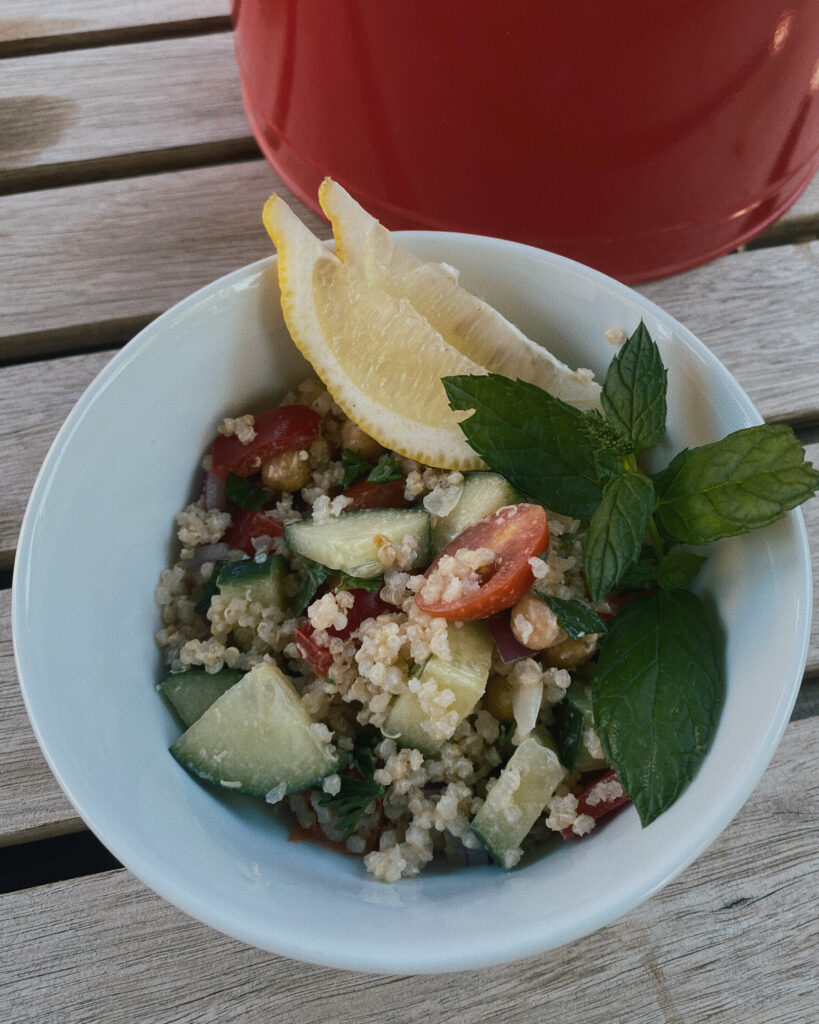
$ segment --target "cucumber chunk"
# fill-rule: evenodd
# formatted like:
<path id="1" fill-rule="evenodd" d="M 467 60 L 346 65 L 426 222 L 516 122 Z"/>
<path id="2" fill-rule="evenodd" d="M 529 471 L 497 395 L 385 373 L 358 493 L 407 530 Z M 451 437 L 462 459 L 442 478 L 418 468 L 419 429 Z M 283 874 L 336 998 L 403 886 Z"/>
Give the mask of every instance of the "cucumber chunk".
<path id="1" fill-rule="evenodd" d="M 265 556 L 263 557 L 225 563 L 219 570 L 216 582 L 219 593 L 230 598 L 237 597 L 258 603 L 265 607 L 274 606 L 285 609 L 285 599 L 283 581 L 288 568 L 282 555 Z"/>
<path id="2" fill-rule="evenodd" d="M 194 723 L 210 706 L 218 698 L 243 677 L 243 672 L 231 669 L 223 669 L 215 673 L 209 673 L 202 669 L 191 669 L 184 672 L 173 674 L 161 681 L 159 685 L 160 690 L 168 699 L 186 727 Z"/>
<path id="3" fill-rule="evenodd" d="M 263 797 L 276 789 L 277 797 L 298 791 L 316 783 L 336 770 L 338 761 L 333 746 L 316 737 L 312 729 L 315 722 L 305 709 L 291 681 L 274 665 L 264 662 L 257 665 L 210 706 L 171 747 L 171 754 L 191 773 L 229 789 Z"/>
<path id="4" fill-rule="evenodd" d="M 569 771 L 587 772 L 608 767 L 604 758 L 595 756 L 590 752 L 587 740 L 589 730 L 594 730 L 593 712 L 590 686 L 574 679 L 566 691 L 564 699 L 554 708 L 555 720 L 554 733 L 557 740 L 562 762 Z"/>
<path id="5" fill-rule="evenodd" d="M 502 867 L 511 868 L 519 861 L 522 852 L 520 846 L 566 773 L 550 743 L 551 738 L 537 731 L 526 737 L 516 749 L 472 822 L 472 830 L 490 855 Z"/>
<path id="6" fill-rule="evenodd" d="M 432 680 L 439 691 L 450 690 L 455 697 L 445 710 L 456 712 L 459 722 L 469 715 L 483 695 L 489 675 L 493 645 L 490 633 L 482 622 L 467 622 L 459 626 L 451 624 L 447 627 L 451 657 L 449 661 L 434 655 L 425 663 L 419 679 L 422 684 Z M 437 738 L 425 725 L 429 720 L 429 714 L 424 710 L 416 693 L 408 692 L 397 697 L 389 711 L 383 727 L 383 733 L 396 738 L 401 746 L 419 749 L 426 756 L 434 755 L 446 740 Z"/>
<path id="7" fill-rule="evenodd" d="M 264 607 L 276 607 L 285 612 L 286 598 L 284 590 L 284 580 L 287 570 L 287 564 L 282 555 L 265 556 L 261 558 L 246 559 L 236 562 L 225 563 L 219 570 L 216 582 L 218 592 L 229 599 L 236 598 L 258 603 Z M 256 637 L 256 630 L 250 627 L 234 626 L 231 631 L 234 642 L 242 650 L 250 650 Z"/>
<path id="8" fill-rule="evenodd" d="M 388 541 L 399 545 L 407 537 L 414 539 L 417 545 L 411 568 L 426 566 L 430 559 L 430 515 L 423 509 L 365 509 L 341 514 L 319 522 L 309 519 L 294 522 L 285 526 L 285 542 L 292 551 L 331 569 L 341 571 L 358 578 L 373 578 L 384 574 L 378 558 L 379 549 Z"/>
<path id="9" fill-rule="evenodd" d="M 436 522 L 432 529 L 433 553 L 438 554 L 457 536 L 469 527 L 501 508 L 519 502 L 520 496 L 506 479 L 497 473 L 485 471 L 477 471 L 466 475 L 461 495 L 454 509 Z"/>

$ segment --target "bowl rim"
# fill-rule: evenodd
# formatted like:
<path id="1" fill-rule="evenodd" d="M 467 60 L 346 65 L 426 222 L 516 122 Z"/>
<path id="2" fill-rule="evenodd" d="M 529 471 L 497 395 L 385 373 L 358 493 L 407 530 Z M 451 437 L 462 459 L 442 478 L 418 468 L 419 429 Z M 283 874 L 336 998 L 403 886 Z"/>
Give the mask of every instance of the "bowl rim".
<path id="1" fill-rule="evenodd" d="M 771 760 L 789 720 L 801 683 L 810 637 L 812 598 L 812 579 L 807 534 L 800 508 L 786 514 L 792 526 L 801 575 L 800 598 L 803 614 L 799 631 L 802 641 L 800 649 L 791 653 L 790 684 L 782 688 L 762 749 L 758 750 L 752 771 L 747 772 L 711 817 L 709 827 L 697 831 L 691 842 L 664 863 L 662 869 L 647 873 L 641 885 L 630 888 L 626 898 L 613 899 L 604 914 L 589 915 L 595 920 L 575 929 L 551 929 L 549 940 L 540 932 L 522 936 L 499 951 L 485 943 L 480 950 L 453 951 L 447 959 L 420 950 L 414 958 L 395 958 L 375 943 L 369 951 L 350 949 L 328 951 L 299 937 L 260 935 L 256 929 L 244 927 L 197 892 L 181 893 L 153 871 L 143 855 L 114 836 L 108 822 L 97 814 L 93 794 L 78 792 L 70 773 L 53 758 L 38 719 L 38 698 L 27 672 L 27 654 L 20 644 L 20 627 L 25 615 L 25 592 L 35 558 L 31 533 L 63 447 L 68 444 L 77 422 L 114 377 L 122 373 L 159 332 L 188 309 L 221 290 L 276 265 L 275 254 L 229 272 L 183 298 L 143 328 L 112 357 L 84 390 L 58 431 L 39 469 L 22 522 L 12 580 L 12 638 L 18 679 L 29 720 L 42 753 L 61 788 L 82 819 L 127 869 L 163 898 L 186 913 L 232 937 L 271 952 L 328 967 L 382 973 L 400 972 L 425 973 L 464 970 L 505 963 L 544 952 L 598 930 L 641 904 L 685 869 L 718 837 L 748 799 Z M 673 316 L 634 289 L 573 260 L 520 243 L 454 232 L 405 231 L 393 233 L 397 238 L 422 247 L 430 239 L 446 245 L 448 238 L 534 252 L 547 263 L 564 264 L 624 295 L 637 299 L 641 309 L 672 327 L 694 351 L 728 375 L 744 412 L 759 423 L 763 421 L 747 394 L 714 353 Z"/>

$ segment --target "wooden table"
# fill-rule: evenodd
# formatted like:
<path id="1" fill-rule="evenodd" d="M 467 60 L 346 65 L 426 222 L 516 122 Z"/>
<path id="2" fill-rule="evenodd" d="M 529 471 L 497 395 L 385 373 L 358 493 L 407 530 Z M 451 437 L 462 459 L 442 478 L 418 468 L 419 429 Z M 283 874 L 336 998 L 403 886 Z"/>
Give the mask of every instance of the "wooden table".
<path id="1" fill-rule="evenodd" d="M 241 107 L 225 0 L 143 0 L 125 5 L 102 0 L 0 0 L 0 458 L 0 881 L 0 1020 L 5 1022 L 266 1021 L 309 1022 L 558 1021 L 562 1024 L 733 1021 L 815 1023 L 819 1018 L 817 985 L 819 822 L 816 751 L 819 747 L 819 629 L 815 618 L 806 679 L 782 743 L 751 799 L 717 842 L 673 884 L 624 919 L 575 945 L 518 964 L 459 975 L 375 977 L 306 966 L 241 945 L 185 917 L 116 864 L 85 829 L 45 766 L 24 712 L 13 664 L 9 618 L 11 573 L 20 522 L 34 477 L 59 426 L 79 395 L 121 344 L 168 306 L 221 274 L 271 253 L 259 212 L 271 190 L 290 195 L 257 153 Z M 690 327 L 735 373 L 767 419 L 792 423 L 819 462 L 819 178 L 794 207 L 753 246 L 695 270 L 640 289 Z M 819 502 L 805 508 L 814 551 L 819 550 Z M 296 202 L 297 211 L 326 237 L 327 227 Z"/>

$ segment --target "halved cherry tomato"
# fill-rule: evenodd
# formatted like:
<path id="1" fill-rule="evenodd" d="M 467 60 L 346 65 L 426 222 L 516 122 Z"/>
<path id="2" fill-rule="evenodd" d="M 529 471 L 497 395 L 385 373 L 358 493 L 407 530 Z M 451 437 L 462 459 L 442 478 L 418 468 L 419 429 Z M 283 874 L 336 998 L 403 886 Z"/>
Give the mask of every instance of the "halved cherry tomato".
<path id="1" fill-rule="evenodd" d="M 577 813 L 588 815 L 597 820 L 605 819 L 614 812 L 631 802 L 630 797 L 623 790 L 616 773 L 612 768 L 596 778 L 583 789 L 578 795 Z M 608 796 L 606 792 L 612 783 L 620 784 L 621 794 L 614 797 Z M 579 838 L 570 827 L 561 832 L 564 839 Z"/>
<path id="2" fill-rule="evenodd" d="M 405 482 L 403 477 L 397 480 L 376 483 L 363 479 L 356 481 L 341 492 L 345 496 L 352 499 L 352 503 L 345 506 L 345 510 L 353 510 L 373 508 L 403 508 L 409 505 L 404 495 Z"/>
<path id="3" fill-rule="evenodd" d="M 264 462 L 284 452 L 305 449 L 318 438 L 321 424 L 321 415 L 303 404 L 276 407 L 254 417 L 255 439 L 244 445 L 236 436 L 216 436 L 211 451 L 211 470 L 219 479 L 225 479 L 229 472 L 246 477 L 258 472 Z"/>
<path id="4" fill-rule="evenodd" d="M 232 514 L 232 521 L 222 540 L 231 548 L 242 551 L 252 557 L 257 553 L 252 542 L 254 538 L 265 537 L 278 537 L 283 535 L 283 528 L 281 524 L 265 515 L 262 511 L 238 510 Z"/>
<path id="5" fill-rule="evenodd" d="M 326 631 L 332 636 L 347 639 L 361 624 L 365 619 L 372 618 L 390 607 L 381 597 L 379 590 L 368 590 L 361 588 L 350 588 L 349 592 L 354 598 L 354 603 L 347 611 L 347 625 L 339 630 L 332 627 Z M 333 662 L 332 656 L 327 648 L 316 641 L 314 637 L 315 629 L 309 621 L 294 630 L 294 639 L 304 659 L 317 675 L 325 676 Z"/>
<path id="6" fill-rule="evenodd" d="M 418 607 L 429 614 L 455 621 L 466 621 L 485 618 L 513 605 L 531 585 L 534 578 L 529 559 L 545 551 L 548 547 L 549 533 L 545 510 L 540 505 L 521 503 L 500 509 L 465 530 L 448 545 L 425 573 L 427 580 L 437 570 L 443 555 L 454 556 L 459 550 L 489 548 L 495 553 L 494 563 L 487 571 L 478 587 L 451 601 L 446 601 L 441 597 L 425 597 L 425 586 L 415 595 Z"/>

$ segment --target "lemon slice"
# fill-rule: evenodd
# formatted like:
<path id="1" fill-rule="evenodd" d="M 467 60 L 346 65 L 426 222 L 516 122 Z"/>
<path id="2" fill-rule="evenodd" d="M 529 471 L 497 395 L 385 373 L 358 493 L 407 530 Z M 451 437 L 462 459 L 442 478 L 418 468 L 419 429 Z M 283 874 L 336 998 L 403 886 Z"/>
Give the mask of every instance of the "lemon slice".
<path id="1" fill-rule="evenodd" d="M 339 260 L 295 215 L 275 194 L 264 207 L 263 221 L 278 251 L 278 268 L 282 310 L 293 341 L 312 366 L 336 402 L 353 421 L 385 447 L 430 466 L 458 470 L 485 468 L 483 463 L 467 444 L 457 423 L 467 414 L 451 410 L 440 378 L 449 374 L 486 374 L 486 369 L 447 343 L 406 298 L 396 298 Z"/>
<path id="2" fill-rule="evenodd" d="M 388 293 L 396 300 L 407 300 L 441 335 L 454 348 L 489 371 L 534 383 L 579 409 L 600 408 L 600 388 L 587 372 L 572 370 L 544 348 L 531 340 L 493 308 L 460 286 L 451 270 L 440 264 L 422 262 L 395 242 L 390 233 L 336 182 L 326 177 L 319 190 L 319 202 L 332 224 L 339 255 L 345 266 L 359 273 L 372 285 Z"/>

